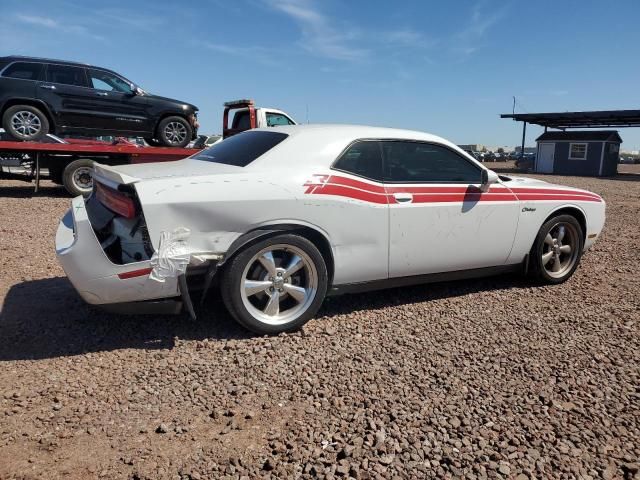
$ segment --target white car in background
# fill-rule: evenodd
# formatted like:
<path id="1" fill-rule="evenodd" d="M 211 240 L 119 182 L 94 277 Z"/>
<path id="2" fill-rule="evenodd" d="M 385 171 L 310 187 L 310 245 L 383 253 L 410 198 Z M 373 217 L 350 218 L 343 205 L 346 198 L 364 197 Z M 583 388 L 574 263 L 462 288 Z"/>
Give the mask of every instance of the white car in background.
<path id="1" fill-rule="evenodd" d="M 330 125 L 304 125 L 252 130 L 233 136 L 189 158 L 172 162 L 115 166 L 95 165 L 95 191 L 89 199 L 75 198 L 59 226 L 56 241 L 57 256 L 76 289 L 85 301 L 120 311 L 193 311 L 193 292 L 218 287 L 230 313 L 245 327 L 261 334 L 297 329 L 315 315 L 326 295 L 525 270 L 547 283 L 556 284 L 567 280 L 577 268 L 583 251 L 590 247 L 601 232 L 605 218 L 605 204 L 598 194 L 533 179 L 499 176 L 443 138 L 420 132 L 360 126 Z"/>

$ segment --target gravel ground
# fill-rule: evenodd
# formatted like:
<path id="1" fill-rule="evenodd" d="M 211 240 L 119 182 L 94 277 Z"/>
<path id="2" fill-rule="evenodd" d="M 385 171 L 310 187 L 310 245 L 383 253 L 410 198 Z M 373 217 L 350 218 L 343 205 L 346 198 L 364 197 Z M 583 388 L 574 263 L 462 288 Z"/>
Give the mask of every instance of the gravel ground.
<path id="1" fill-rule="evenodd" d="M 627 175 L 612 179 L 542 177 L 600 193 L 608 202 L 608 220 L 603 236 L 586 256 L 574 277 L 562 286 L 538 287 L 516 276 L 431 285 L 329 299 L 317 317 L 300 332 L 276 337 L 253 337 L 234 324 L 214 298 L 195 323 L 184 317 L 120 317 L 91 309 L 78 298 L 53 256 L 53 239 L 57 222 L 70 203 L 61 190 L 46 182 L 40 194 L 32 195 L 30 185 L 0 180 L 0 302 L 0 478 L 185 478 L 480 478 L 640 478 L 640 284 L 637 267 L 640 261 L 640 176 Z"/>

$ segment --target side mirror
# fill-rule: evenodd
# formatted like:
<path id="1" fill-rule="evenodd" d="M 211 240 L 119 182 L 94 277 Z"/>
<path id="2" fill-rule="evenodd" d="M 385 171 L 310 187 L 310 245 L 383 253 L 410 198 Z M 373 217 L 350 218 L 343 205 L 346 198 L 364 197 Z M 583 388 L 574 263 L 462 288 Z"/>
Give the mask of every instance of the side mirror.
<path id="1" fill-rule="evenodd" d="M 141 95 L 141 89 L 133 83 L 130 83 L 129 87 L 130 87 L 131 94 L 135 96 L 136 95 Z"/>
<path id="2" fill-rule="evenodd" d="M 487 169 L 483 169 L 481 177 L 481 184 L 480 188 L 482 192 L 488 192 L 490 188 L 491 184 L 497 183 L 499 179 L 498 174 L 491 170 Z"/>

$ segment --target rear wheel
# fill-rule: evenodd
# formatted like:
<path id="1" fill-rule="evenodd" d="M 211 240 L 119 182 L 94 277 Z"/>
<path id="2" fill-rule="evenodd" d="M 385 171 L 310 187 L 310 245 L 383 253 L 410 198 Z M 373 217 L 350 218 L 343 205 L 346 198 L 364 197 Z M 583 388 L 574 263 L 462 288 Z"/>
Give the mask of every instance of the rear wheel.
<path id="1" fill-rule="evenodd" d="M 49 132 L 49 123 L 47 118 L 42 111 L 35 107 L 28 105 L 17 105 L 7 109 L 2 118 L 2 125 L 6 132 L 14 138 L 23 141 L 31 141 L 38 140 L 44 136 Z"/>
<path id="2" fill-rule="evenodd" d="M 88 196 L 92 193 L 93 185 L 92 174 L 94 161 L 89 159 L 79 159 L 73 161 L 66 166 L 62 175 L 62 182 L 66 190 L 74 197 L 79 195 Z"/>
<path id="3" fill-rule="evenodd" d="M 222 297 L 228 310 L 241 325 L 258 334 L 274 334 L 298 329 L 314 316 L 320 307 L 327 291 L 328 277 L 326 265 L 322 255 L 311 241 L 298 235 L 286 234 L 271 237 L 251 245 L 234 257 L 226 267 L 221 284 Z"/>
<path id="4" fill-rule="evenodd" d="M 159 124 L 157 132 L 157 137 L 161 144 L 171 147 L 185 147 L 191 140 L 193 131 L 191 126 L 185 118 L 175 116 L 164 118 Z"/>
<path id="5" fill-rule="evenodd" d="M 580 225 L 576 218 L 570 215 L 559 215 L 548 220 L 540 229 L 530 255 L 531 259 L 532 271 L 538 278 L 546 283 L 555 284 L 562 283 L 572 276 L 580 261 L 584 244 L 584 234 Z"/>

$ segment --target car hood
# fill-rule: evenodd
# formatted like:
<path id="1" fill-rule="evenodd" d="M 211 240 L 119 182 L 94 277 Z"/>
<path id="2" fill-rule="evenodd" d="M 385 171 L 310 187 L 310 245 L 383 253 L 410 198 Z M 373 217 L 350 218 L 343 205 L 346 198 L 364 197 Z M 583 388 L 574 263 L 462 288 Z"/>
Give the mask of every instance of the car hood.
<path id="1" fill-rule="evenodd" d="M 192 104 L 178 100 L 167 97 L 151 94 L 146 91 L 144 96 L 150 99 L 154 99 L 166 102 L 173 103 L 180 107 L 186 107 L 187 110 L 198 111 L 198 107 Z"/>
<path id="2" fill-rule="evenodd" d="M 117 166 L 110 166 L 102 164 L 94 164 L 94 177 L 99 181 L 107 181 L 103 183 L 131 184 L 143 181 L 176 178 L 195 177 L 200 176 L 222 174 L 235 174 L 245 172 L 245 168 L 217 163 L 190 159 L 183 159 L 175 161 L 121 165 Z"/>

